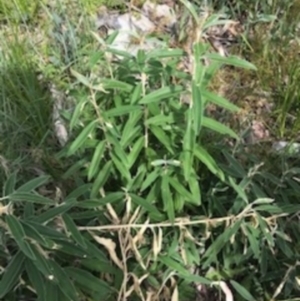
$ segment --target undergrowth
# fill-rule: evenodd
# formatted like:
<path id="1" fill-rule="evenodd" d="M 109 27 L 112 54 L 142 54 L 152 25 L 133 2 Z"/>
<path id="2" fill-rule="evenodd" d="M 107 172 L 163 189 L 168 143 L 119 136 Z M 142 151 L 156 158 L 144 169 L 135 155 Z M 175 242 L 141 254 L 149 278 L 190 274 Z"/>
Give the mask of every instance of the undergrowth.
<path id="1" fill-rule="evenodd" d="M 299 65 L 295 58 L 298 53 L 298 2 L 272 1 L 268 5 L 254 1 L 217 1 L 207 4 L 218 14 L 222 11 L 229 18 L 241 19 L 245 34 L 232 50 L 237 56 L 224 57 L 216 53 L 197 35 L 188 54 L 181 49 L 141 51 L 135 56 L 127 52 L 117 52 L 110 47 L 116 34 L 109 35 L 104 42 L 97 34 L 90 15 L 97 10 L 94 1 L 82 1 L 77 5 L 66 1 L 32 2 L 17 0 L 8 5 L 0 1 L 1 31 L 0 61 L 0 182 L 3 188 L 1 200 L 0 297 L 4 300 L 150 300 L 270 300 L 298 300 L 300 285 L 299 248 L 299 162 L 297 154 L 277 153 L 271 144 L 278 139 L 297 142 L 299 126 L 298 89 Z M 198 18 L 199 1 L 182 1 L 182 7 L 191 15 L 194 32 L 209 25 Z M 247 132 L 256 120 L 263 122 L 271 134 L 266 141 L 247 140 Z M 177 70 L 182 57 L 193 63 L 188 70 Z M 120 3 L 110 3 L 111 7 L 120 7 Z M 114 55 L 122 56 L 119 60 L 112 59 Z"/>

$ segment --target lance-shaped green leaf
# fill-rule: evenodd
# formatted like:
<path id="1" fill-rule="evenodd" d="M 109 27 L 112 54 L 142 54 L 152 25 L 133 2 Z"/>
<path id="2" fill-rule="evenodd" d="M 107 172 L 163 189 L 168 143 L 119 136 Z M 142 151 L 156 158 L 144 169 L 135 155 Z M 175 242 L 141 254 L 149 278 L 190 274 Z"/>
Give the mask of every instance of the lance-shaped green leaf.
<path id="1" fill-rule="evenodd" d="M 183 87 L 181 86 L 172 86 L 168 87 L 164 87 L 152 92 L 148 94 L 139 101 L 139 104 L 149 104 L 154 102 L 158 102 L 171 97 L 178 94 L 183 91 Z"/>
<path id="2" fill-rule="evenodd" d="M 15 172 L 11 174 L 6 181 L 4 187 L 3 191 L 5 196 L 7 196 L 13 193 L 15 189 L 16 181 L 17 181 L 16 178 L 16 174 L 17 176 L 16 172 Z"/>
<path id="3" fill-rule="evenodd" d="M 78 301 L 79 299 L 76 289 L 74 285 L 70 279 L 70 276 L 66 273 L 64 269 L 59 266 L 55 261 L 51 261 L 50 264 L 52 271 L 53 269 L 53 274 L 56 279 L 62 293 L 70 300 L 74 301 Z"/>
<path id="4" fill-rule="evenodd" d="M 214 104 L 219 106 L 232 112 L 236 112 L 239 111 L 239 107 L 238 107 L 223 97 L 211 92 L 210 92 L 206 90 L 202 90 L 204 91 L 201 91 L 203 97 L 208 101 L 214 103 Z"/>
<path id="5" fill-rule="evenodd" d="M 73 199 L 74 201 L 81 196 L 87 194 L 85 193 L 89 192 L 92 186 L 92 184 L 90 183 L 86 184 L 84 184 L 78 187 L 69 194 L 65 199 L 68 203 Z"/>
<path id="6" fill-rule="evenodd" d="M 212 14 L 212 15 L 208 17 L 203 25 L 202 30 L 204 30 L 208 29 L 208 28 L 213 26 L 222 25 L 230 24 L 233 22 L 230 20 L 220 20 L 220 14 Z"/>
<path id="7" fill-rule="evenodd" d="M 80 100 L 80 101 L 76 106 L 71 118 L 69 127 L 70 127 L 71 130 L 73 130 L 78 121 L 80 114 L 82 114 L 82 112 L 85 106 L 88 102 L 89 101 L 85 98 L 84 98 Z"/>
<path id="8" fill-rule="evenodd" d="M 106 89 L 116 89 L 120 91 L 121 90 L 127 92 L 131 92 L 133 88 L 133 86 L 125 82 L 120 81 L 115 79 L 105 78 L 101 80 L 101 85 Z"/>
<path id="9" fill-rule="evenodd" d="M 175 271 L 182 274 L 182 275 L 186 275 L 189 274 L 188 270 L 179 262 L 166 255 L 164 256 L 159 256 L 158 259 L 169 268 L 170 268 Z"/>
<path id="10" fill-rule="evenodd" d="M 22 252 L 18 251 L 12 258 L 9 263 L 4 272 L 2 275 L 0 282 L 0 298 L 2 299 L 7 293 L 11 292 L 11 291 L 18 282 L 24 268 L 24 262 L 25 258 Z"/>
<path id="11" fill-rule="evenodd" d="M 195 275 L 192 275 L 181 263 L 166 255 L 164 256 L 159 256 L 158 260 L 164 264 L 170 269 L 173 271 L 175 271 L 183 278 L 189 282 L 196 282 L 206 284 L 210 284 L 210 281 L 203 277 Z"/>
<path id="12" fill-rule="evenodd" d="M 24 184 L 17 189 L 16 188 L 16 192 L 20 193 L 21 192 L 30 192 L 43 185 L 48 182 L 48 181 L 50 177 L 48 176 L 40 176 Z"/>
<path id="13" fill-rule="evenodd" d="M 84 128 L 78 136 L 72 143 L 69 148 L 68 153 L 69 156 L 73 155 L 76 151 L 82 147 L 89 137 L 90 133 L 93 131 L 96 126 L 98 121 L 97 120 L 93 120 Z"/>
<path id="14" fill-rule="evenodd" d="M 106 282 L 93 275 L 87 271 L 82 269 L 72 267 L 68 267 L 64 269 L 66 272 L 76 283 L 87 291 L 93 293 L 97 292 L 103 299 L 103 297 L 109 295 L 107 294 L 115 293 L 114 289 Z"/>
<path id="15" fill-rule="evenodd" d="M 113 153 L 111 155 L 112 163 L 113 161 L 114 165 L 124 179 L 125 179 L 129 182 L 131 179 L 131 175 L 128 166 L 127 162 L 125 162 L 121 160 L 119 160 L 117 156 Z"/>
<path id="16" fill-rule="evenodd" d="M 55 218 L 68 211 L 73 207 L 76 205 L 76 200 L 72 199 L 69 199 L 68 202 L 64 203 L 52 208 L 45 211 L 39 215 L 34 217 L 32 220 L 39 223 L 44 223 L 49 221 Z"/>
<path id="17" fill-rule="evenodd" d="M 221 169 L 219 168 L 217 164 L 213 158 L 202 146 L 198 145 L 195 148 L 195 155 L 202 163 L 206 165 L 206 166 L 212 173 L 216 175 L 223 181 L 225 180 L 225 176 Z"/>
<path id="18" fill-rule="evenodd" d="M 226 135 L 226 134 L 230 136 L 235 139 L 239 140 L 239 138 L 237 134 L 232 130 L 228 127 L 221 123 L 213 119 L 207 117 L 203 117 L 203 126 L 221 134 Z"/>
<path id="19" fill-rule="evenodd" d="M 61 294 L 60 289 L 57 284 L 50 280 L 47 280 L 45 286 L 45 291 L 44 295 L 45 299 L 44 301 L 54 301 L 61 300 Z"/>
<path id="20" fill-rule="evenodd" d="M 160 171 L 157 169 L 155 169 L 155 170 L 148 174 L 148 175 L 144 181 L 142 185 L 140 191 L 141 189 L 141 192 L 148 188 L 159 176 Z"/>
<path id="21" fill-rule="evenodd" d="M 193 81 L 192 84 L 192 98 L 193 106 L 192 104 L 193 114 L 193 119 L 194 131 L 196 135 L 199 135 L 202 124 L 203 114 L 203 101 L 200 90 L 199 86 L 197 85 L 195 81 Z"/>
<path id="22" fill-rule="evenodd" d="M 132 198 L 133 203 L 146 209 L 148 212 L 153 213 L 157 215 L 160 215 L 160 213 L 156 207 L 147 200 L 140 197 L 134 194 L 130 194 L 131 200 Z"/>
<path id="23" fill-rule="evenodd" d="M 122 136 L 119 143 L 122 148 L 124 149 L 130 145 L 130 141 L 136 137 L 138 137 L 140 132 L 142 128 L 138 124 L 139 121 L 142 121 L 143 117 L 143 113 L 141 112 L 136 111 L 132 113 L 131 113 L 124 127 L 122 132 Z"/>
<path id="24" fill-rule="evenodd" d="M 245 223 L 244 228 L 245 233 L 248 240 L 250 244 L 250 246 L 254 254 L 255 258 L 259 259 L 260 253 L 259 239 L 258 235 L 259 231 L 253 227 Z"/>
<path id="25" fill-rule="evenodd" d="M 59 252 L 60 253 L 64 253 L 73 257 L 76 257 L 77 259 L 81 259 L 89 257 L 91 254 L 90 250 L 82 248 L 82 247 L 76 244 L 74 244 L 74 241 L 70 241 L 56 240 L 56 248 Z"/>
<path id="26" fill-rule="evenodd" d="M 163 126 L 167 124 L 174 123 L 175 121 L 175 119 L 174 114 L 165 115 L 161 114 L 160 115 L 156 115 L 152 117 L 151 117 L 145 121 L 145 125 L 150 125 Z"/>
<path id="27" fill-rule="evenodd" d="M 240 227 L 243 221 L 244 220 L 240 219 L 231 226 L 227 228 L 226 229 L 223 233 L 219 235 L 216 239 L 209 247 L 206 251 L 203 257 L 208 259 L 202 265 L 206 268 L 211 265 L 211 263 L 215 261 L 216 257 L 218 254 L 222 249 L 230 240 L 240 229 Z"/>
<path id="28" fill-rule="evenodd" d="M 207 53 L 209 54 L 205 54 L 205 58 L 213 60 L 220 62 L 224 64 L 231 65 L 236 67 L 240 67 L 245 69 L 256 70 L 258 69 L 251 63 L 247 61 L 235 56 L 225 57 L 217 53 Z"/>
<path id="29" fill-rule="evenodd" d="M 184 135 L 183 146 L 183 152 L 181 160 L 184 174 L 185 181 L 188 182 L 192 171 L 193 162 L 194 158 L 194 154 L 195 140 L 196 138 L 193 126 L 192 125 L 192 117 L 193 113 L 191 109 L 189 109 L 188 114 L 188 121 L 186 130 Z"/>
<path id="30" fill-rule="evenodd" d="M 185 55 L 184 50 L 180 49 L 161 49 L 157 50 L 154 50 L 147 53 L 147 59 L 153 58 L 157 59 L 160 58 L 164 58 L 181 57 Z"/>
<path id="31" fill-rule="evenodd" d="M 25 237 L 25 232 L 22 225 L 16 217 L 12 215 L 8 215 L 7 214 L 6 219 L 7 224 L 12 236 L 22 252 L 29 258 L 33 260 L 35 260 L 36 259 L 31 247 L 29 243 L 25 240 L 26 236 Z"/>
<path id="32" fill-rule="evenodd" d="M 116 192 L 114 193 L 109 193 L 103 198 L 99 198 L 90 200 L 86 200 L 78 203 L 77 207 L 82 208 L 96 208 L 100 206 L 103 206 L 107 204 L 111 204 L 122 201 L 122 200 L 124 197 L 124 193 L 122 192 Z"/>
<path id="33" fill-rule="evenodd" d="M 199 15 L 196 10 L 195 8 L 195 4 L 194 6 L 191 1 L 185 0 L 180 0 L 180 1 L 187 9 L 193 18 L 196 24 L 199 25 L 200 25 L 200 19 Z"/>
<path id="34" fill-rule="evenodd" d="M 256 213 L 256 216 L 259 223 L 259 225 L 268 243 L 271 247 L 274 247 L 275 243 L 274 238 L 271 233 L 271 232 L 267 223 L 260 215 L 261 214 Z"/>
<path id="35" fill-rule="evenodd" d="M 181 195 L 189 202 L 194 202 L 194 198 L 192 194 L 181 184 L 175 176 L 171 176 L 173 177 L 169 177 L 168 181 L 173 188 L 175 190 Z"/>
<path id="36" fill-rule="evenodd" d="M 254 301 L 256 300 L 249 292 L 249 291 L 237 282 L 233 280 L 230 280 L 231 285 L 232 285 L 237 292 L 246 300 L 250 301 Z"/>
<path id="37" fill-rule="evenodd" d="M 42 248 L 36 249 L 38 248 L 34 247 L 32 249 L 34 253 L 36 260 L 30 262 L 44 275 L 46 279 L 52 279 L 52 281 L 57 282 L 57 279 L 54 279 L 53 276 L 53 271 L 50 265 L 50 260 L 47 256 L 45 252 Z"/>
<path id="38" fill-rule="evenodd" d="M 27 221 L 21 221 L 22 226 L 24 230 L 26 237 L 27 237 L 44 246 L 50 248 L 54 245 L 54 242 L 50 240 L 45 238 L 31 225 L 27 223 L 25 222 Z"/>
<path id="39" fill-rule="evenodd" d="M 100 163 L 103 156 L 105 150 L 105 146 L 106 142 L 105 141 L 101 141 L 97 146 L 93 155 L 91 163 L 88 169 L 88 180 L 90 181 L 100 169 Z"/>
<path id="40" fill-rule="evenodd" d="M 119 50 L 116 48 L 110 46 L 106 48 L 106 52 L 108 52 L 114 54 L 114 55 L 123 57 L 129 59 L 135 57 L 132 54 L 126 51 Z"/>
<path id="41" fill-rule="evenodd" d="M 138 83 L 135 87 L 132 93 L 131 94 L 130 103 L 133 105 L 137 103 L 140 98 L 142 94 L 142 91 L 143 87 L 142 83 Z"/>
<path id="42" fill-rule="evenodd" d="M 49 205 L 53 205 L 54 203 L 54 201 L 52 200 L 37 194 L 24 192 L 16 192 L 12 194 L 9 197 L 10 200 L 16 202 L 29 202 L 33 203 Z"/>
<path id="43" fill-rule="evenodd" d="M 91 198 L 95 198 L 99 193 L 100 188 L 102 188 L 106 182 L 111 172 L 112 167 L 113 165 L 112 161 L 108 161 L 103 167 L 100 171 L 97 177 L 94 182 L 91 193 Z"/>
<path id="44" fill-rule="evenodd" d="M 107 118 L 113 117 L 117 117 L 121 116 L 126 115 L 135 111 L 137 111 L 141 110 L 141 106 L 133 105 L 124 105 L 126 106 L 122 106 L 114 108 L 113 108 L 105 112 L 105 116 L 109 117 Z"/>
<path id="45" fill-rule="evenodd" d="M 80 169 L 84 167 L 86 163 L 88 163 L 87 159 L 85 158 L 78 161 L 74 164 L 62 175 L 62 179 L 68 179 L 76 174 Z"/>
<path id="46" fill-rule="evenodd" d="M 150 126 L 150 130 L 153 134 L 159 141 L 161 144 L 165 146 L 168 151 L 172 154 L 174 154 L 174 152 L 172 148 L 172 142 L 170 138 L 162 128 L 158 126 L 152 125 Z"/>
<path id="47" fill-rule="evenodd" d="M 192 175 L 189 179 L 189 180 L 188 184 L 191 192 L 193 196 L 193 203 L 196 205 L 200 205 L 201 203 L 201 192 L 199 182 L 196 175 L 194 171 Z"/>
<path id="48" fill-rule="evenodd" d="M 68 214 L 63 214 L 62 217 L 67 230 L 71 233 L 71 235 L 76 242 L 81 246 L 86 249 L 86 245 L 84 237 L 82 235 L 79 230 L 78 230 L 76 225 L 72 219 Z"/>
<path id="49" fill-rule="evenodd" d="M 43 277 L 40 271 L 36 268 L 34 264 L 32 264 L 32 261 L 28 259 L 26 259 L 25 264 L 25 268 L 29 279 L 31 283 L 31 285 L 35 290 L 39 301 L 44 301 L 45 286 L 45 282 Z"/>
<path id="50" fill-rule="evenodd" d="M 174 203 L 170 188 L 169 183 L 169 177 L 166 173 L 162 176 L 161 193 L 164 207 L 164 211 L 166 211 L 169 219 L 172 223 L 173 221 L 174 223 L 175 217 Z"/>
<path id="51" fill-rule="evenodd" d="M 236 184 L 235 179 L 231 178 L 233 177 L 228 177 L 229 182 L 231 186 L 237 193 L 239 197 L 243 199 L 246 203 L 249 203 L 248 197 L 244 190 L 240 185 Z"/>
<path id="52" fill-rule="evenodd" d="M 42 225 L 41 222 L 34 220 L 25 220 L 27 221 L 22 221 L 32 226 L 34 228 L 42 235 L 46 238 L 53 239 L 63 240 L 67 240 L 67 237 L 62 233 L 50 227 Z"/>
<path id="53" fill-rule="evenodd" d="M 92 86 L 89 79 L 83 75 L 72 69 L 71 68 L 71 73 L 79 82 L 88 87 L 91 87 Z"/>
<path id="54" fill-rule="evenodd" d="M 111 146 L 113 149 L 113 154 L 117 156 L 120 161 L 126 166 L 128 165 L 128 161 L 126 152 L 124 150 L 121 145 L 119 141 L 115 136 L 111 135 L 106 135 L 106 138 L 108 142 L 113 146 Z"/>

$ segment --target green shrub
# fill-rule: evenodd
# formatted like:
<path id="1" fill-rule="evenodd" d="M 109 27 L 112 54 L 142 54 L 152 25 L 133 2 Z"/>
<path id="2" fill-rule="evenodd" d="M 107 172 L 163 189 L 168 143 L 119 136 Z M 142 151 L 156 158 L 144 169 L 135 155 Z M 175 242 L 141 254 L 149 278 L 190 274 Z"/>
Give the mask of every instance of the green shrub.
<path id="1" fill-rule="evenodd" d="M 140 50 L 136 57 L 126 52 L 115 51 L 109 47 L 114 37 L 110 36 L 106 45 L 101 45 L 86 56 L 77 58 L 63 80 L 75 107 L 64 114 L 69 126 L 70 141 L 55 158 L 68 168 L 55 179 L 42 175 L 29 181 L 19 180 L 16 171 L 8 174 L 3 189 L 1 212 L 1 235 L 0 260 L 3 271 L 0 282 L 0 298 L 15 300 L 35 298 L 40 301 L 61 300 L 146 300 L 146 295 L 151 300 L 189 300 L 196 297 L 194 287 L 205 286 L 209 294 L 218 294 L 221 280 L 238 300 L 274 300 L 278 298 L 295 298 L 299 292 L 299 224 L 297 219 L 299 187 L 297 162 L 272 154 L 264 157 L 265 168 L 255 148 L 244 148 L 237 133 L 208 115 L 205 110 L 211 103 L 231 112 L 237 112 L 237 107 L 222 97 L 208 90 L 208 86 L 215 73 L 225 64 L 256 70 L 253 65 L 236 57 L 222 57 L 209 51 L 206 44 L 195 40 L 189 57 L 180 49 L 164 49 L 145 52 Z M 179 62 L 184 58 L 191 64 L 189 71 L 178 70 Z M 112 60 L 108 54 L 122 56 L 122 60 Z M 211 292 L 210 285 L 218 285 Z"/>

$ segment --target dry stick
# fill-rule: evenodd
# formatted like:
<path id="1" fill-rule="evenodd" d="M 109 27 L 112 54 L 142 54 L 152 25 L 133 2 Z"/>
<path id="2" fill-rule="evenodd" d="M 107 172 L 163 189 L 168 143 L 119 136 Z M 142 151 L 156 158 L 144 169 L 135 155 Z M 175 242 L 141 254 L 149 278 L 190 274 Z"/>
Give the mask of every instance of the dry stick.
<path id="1" fill-rule="evenodd" d="M 122 301 L 120 300 L 126 301 L 127 281 L 128 275 L 127 263 L 127 260 L 125 252 L 125 248 L 124 243 L 125 239 L 122 239 L 122 232 L 119 232 L 118 236 L 121 249 L 122 259 L 124 270 L 123 269 L 124 275 L 123 280 L 118 298 L 118 301 Z M 128 235 L 128 230 L 127 232 L 126 239 Z"/>
<path id="2" fill-rule="evenodd" d="M 274 301 L 276 297 L 280 294 L 286 283 L 288 279 L 289 275 L 294 268 L 295 268 L 294 266 L 290 266 L 288 270 L 287 270 L 283 279 L 277 288 L 273 295 L 271 299 L 271 301 Z"/>
<path id="3" fill-rule="evenodd" d="M 171 223 L 172 222 L 167 222 L 147 224 L 148 229 L 149 228 L 168 227 L 178 227 L 194 225 L 205 224 L 214 224 L 216 223 L 230 221 L 236 219 L 236 216 L 230 216 L 226 217 L 218 218 L 209 219 L 209 218 L 198 220 L 191 221 L 186 219 L 177 222 Z M 121 224 L 119 225 L 110 225 L 96 226 L 78 227 L 79 230 L 84 231 L 95 231 L 112 230 L 116 230 L 136 228 L 140 228 L 145 227 L 145 224 Z M 284 217 L 289 215 L 284 213 L 283 213 L 266 218 L 262 217 L 266 222 L 269 222 L 275 219 L 275 220 L 281 217 Z M 250 217 L 255 217 L 255 214 L 246 214 L 243 216 L 239 218 Z"/>

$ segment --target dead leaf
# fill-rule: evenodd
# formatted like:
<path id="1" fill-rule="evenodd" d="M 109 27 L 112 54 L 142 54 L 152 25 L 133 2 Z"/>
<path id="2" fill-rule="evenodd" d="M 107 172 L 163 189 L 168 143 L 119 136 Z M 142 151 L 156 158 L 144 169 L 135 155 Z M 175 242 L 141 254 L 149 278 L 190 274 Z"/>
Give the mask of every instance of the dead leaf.
<path id="1" fill-rule="evenodd" d="M 4 206 L 2 205 L 4 204 L 0 203 L 0 216 L 5 215 L 12 214 L 13 212 L 13 207 L 12 203 L 10 203 Z"/>
<path id="2" fill-rule="evenodd" d="M 108 211 L 111 218 L 112 218 L 112 222 L 115 224 L 120 224 L 120 222 L 119 218 L 117 214 L 111 205 L 112 204 L 107 204 L 106 207 Z"/>
<path id="3" fill-rule="evenodd" d="M 131 273 L 127 275 L 130 276 L 134 279 L 133 280 L 134 284 L 128 289 L 125 295 L 127 299 L 132 293 L 134 291 L 141 297 L 142 301 L 144 301 L 146 300 L 140 287 L 142 282 L 147 278 L 149 274 L 146 274 L 139 278 L 135 275 L 135 274 Z"/>
<path id="4" fill-rule="evenodd" d="M 233 295 L 227 284 L 223 281 L 215 281 L 217 282 L 213 282 L 212 285 L 218 285 L 221 289 L 225 295 L 226 297 L 226 301 L 234 301 L 233 296 Z"/>
<path id="5" fill-rule="evenodd" d="M 144 226 L 140 228 L 140 229 L 136 235 L 134 236 L 133 241 L 136 245 L 136 243 L 142 241 L 144 238 L 143 233 L 144 235 L 144 233 L 147 228 L 148 223 L 149 225 L 149 218 L 144 222 Z"/>
<path id="6" fill-rule="evenodd" d="M 93 238 L 100 244 L 104 246 L 107 250 L 112 261 L 122 270 L 124 270 L 124 268 L 123 264 L 119 258 L 118 257 L 115 250 L 116 248 L 116 244 L 110 239 L 97 236 L 92 234 Z"/>
<path id="7" fill-rule="evenodd" d="M 172 295 L 171 301 L 179 301 L 179 296 L 178 289 L 177 285 L 176 285 Z"/>

